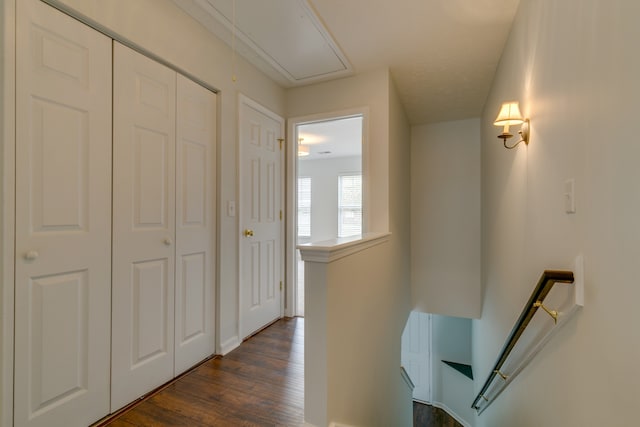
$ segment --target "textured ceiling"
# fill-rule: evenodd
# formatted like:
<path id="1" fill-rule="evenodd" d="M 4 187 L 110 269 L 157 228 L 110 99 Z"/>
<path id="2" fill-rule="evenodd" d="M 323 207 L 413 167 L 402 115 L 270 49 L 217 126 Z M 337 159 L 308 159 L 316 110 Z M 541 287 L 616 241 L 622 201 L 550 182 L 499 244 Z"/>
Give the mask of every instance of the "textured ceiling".
<path id="1" fill-rule="evenodd" d="M 351 63 L 356 73 L 386 67 L 390 69 L 411 124 L 418 124 L 475 117 L 480 115 L 520 0 L 308 0 Z"/>
<path id="2" fill-rule="evenodd" d="M 309 156 L 299 157 L 300 161 L 341 157 L 354 156 L 360 157 L 362 154 L 362 116 L 307 123 L 298 125 L 297 128 L 299 143 L 305 145 L 309 148 Z"/>

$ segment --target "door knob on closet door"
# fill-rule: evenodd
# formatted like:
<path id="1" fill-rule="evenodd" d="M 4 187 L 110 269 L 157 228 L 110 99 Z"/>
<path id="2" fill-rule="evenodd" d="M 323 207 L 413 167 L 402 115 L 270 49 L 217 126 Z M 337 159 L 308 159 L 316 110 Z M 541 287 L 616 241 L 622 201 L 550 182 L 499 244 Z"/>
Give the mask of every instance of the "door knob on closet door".
<path id="1" fill-rule="evenodd" d="M 249 229 L 245 229 L 244 232 L 244 236 L 247 237 L 252 237 L 254 234 L 253 230 Z"/>
<path id="2" fill-rule="evenodd" d="M 33 250 L 28 250 L 24 255 L 24 259 L 28 261 L 32 261 L 35 260 L 39 257 L 39 253 L 37 251 Z"/>
<path id="3" fill-rule="evenodd" d="M 172 244 L 173 242 L 171 238 L 170 237 L 166 237 L 163 241 L 164 244 L 168 246 Z"/>

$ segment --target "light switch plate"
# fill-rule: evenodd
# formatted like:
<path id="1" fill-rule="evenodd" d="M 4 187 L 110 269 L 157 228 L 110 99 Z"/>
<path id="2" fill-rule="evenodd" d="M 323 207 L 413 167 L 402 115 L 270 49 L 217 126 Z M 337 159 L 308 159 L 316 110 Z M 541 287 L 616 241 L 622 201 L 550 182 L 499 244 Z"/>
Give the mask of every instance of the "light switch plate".
<path id="1" fill-rule="evenodd" d="M 565 213 L 572 214 L 576 212 L 575 195 L 575 179 L 571 178 L 564 182 L 564 199 Z"/>
<path id="2" fill-rule="evenodd" d="M 227 208 L 227 213 L 229 217 L 235 217 L 236 215 L 236 205 L 235 201 L 228 201 Z"/>

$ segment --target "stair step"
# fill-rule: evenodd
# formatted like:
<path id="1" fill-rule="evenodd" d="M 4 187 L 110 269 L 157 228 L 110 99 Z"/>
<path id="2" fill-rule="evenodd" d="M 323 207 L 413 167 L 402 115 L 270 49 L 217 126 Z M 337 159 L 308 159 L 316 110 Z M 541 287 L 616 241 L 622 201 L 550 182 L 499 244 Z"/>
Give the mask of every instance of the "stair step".
<path id="1" fill-rule="evenodd" d="M 470 365 L 458 363 L 444 360 L 441 361 L 461 373 L 473 381 L 473 377 L 472 366 Z"/>

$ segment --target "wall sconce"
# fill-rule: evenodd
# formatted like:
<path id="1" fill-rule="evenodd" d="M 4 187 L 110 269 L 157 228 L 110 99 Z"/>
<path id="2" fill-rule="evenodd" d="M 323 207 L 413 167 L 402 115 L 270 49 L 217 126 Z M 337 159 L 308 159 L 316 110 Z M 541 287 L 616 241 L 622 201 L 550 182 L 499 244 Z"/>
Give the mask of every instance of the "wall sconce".
<path id="1" fill-rule="evenodd" d="M 523 117 L 519 109 L 519 102 L 506 102 L 502 104 L 500 112 L 494 122 L 494 126 L 503 126 L 503 132 L 497 137 L 503 139 L 503 144 L 506 149 L 514 149 L 520 142 L 529 143 L 529 119 Z M 508 139 L 514 136 L 509 133 L 509 126 L 521 124 L 521 128 L 518 132 L 521 138 L 519 141 L 512 145 L 507 145 L 507 139 Z"/>
<path id="2" fill-rule="evenodd" d="M 297 151 L 298 157 L 302 157 L 307 156 L 310 154 L 309 146 L 303 144 L 304 137 L 299 139 L 298 148 L 298 153 Z"/>

